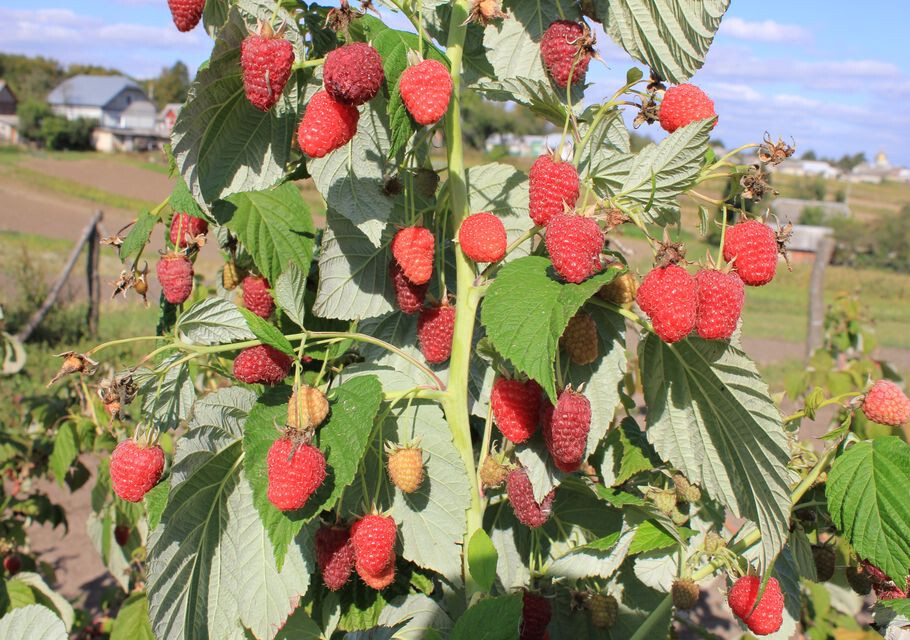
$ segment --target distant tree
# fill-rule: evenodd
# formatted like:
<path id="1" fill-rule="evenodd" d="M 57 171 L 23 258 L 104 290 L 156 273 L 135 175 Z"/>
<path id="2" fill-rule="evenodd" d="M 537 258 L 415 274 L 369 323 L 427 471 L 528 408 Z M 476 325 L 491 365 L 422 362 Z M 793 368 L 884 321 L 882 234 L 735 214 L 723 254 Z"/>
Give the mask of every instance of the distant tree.
<path id="1" fill-rule="evenodd" d="M 35 142 L 39 142 L 43 141 L 41 129 L 42 121 L 46 118 L 52 116 L 52 112 L 50 108 L 44 101 L 30 98 L 19 103 L 17 109 L 17 113 L 20 123 L 19 133 L 24 139 Z"/>
<path id="2" fill-rule="evenodd" d="M 507 133 L 519 135 L 542 134 L 553 128 L 548 126 L 541 126 L 540 121 L 525 107 L 516 104 L 512 109 L 507 109 L 501 104 L 486 100 L 474 91 L 466 90 L 462 95 L 463 114 L 463 131 L 467 144 L 476 149 L 483 149 L 487 138 L 494 133 Z"/>
<path id="3" fill-rule="evenodd" d="M 91 134 L 96 122 L 85 118 L 70 120 L 57 116 L 48 116 L 41 121 L 41 134 L 44 147 L 55 150 L 85 150 L 91 148 Z"/>
<path id="4" fill-rule="evenodd" d="M 164 67 L 158 77 L 146 81 L 145 85 L 148 93 L 155 102 L 159 109 L 170 103 L 180 103 L 185 100 L 190 82 L 188 67 L 182 62 L 178 60 L 172 67 Z"/>
<path id="5" fill-rule="evenodd" d="M 845 171 L 851 171 L 859 165 L 868 162 L 864 151 L 850 155 L 851 154 L 845 154 L 833 164 Z"/>
<path id="6" fill-rule="evenodd" d="M 816 153 L 810 149 L 802 154 L 801 159 L 806 160 L 813 161 L 818 159 Z"/>
<path id="7" fill-rule="evenodd" d="M 121 71 L 112 68 L 95 65 L 77 64 L 72 64 L 67 67 L 66 74 L 67 77 L 72 77 L 78 75 L 113 76 L 118 75 L 124 75 Z"/>
<path id="8" fill-rule="evenodd" d="M 820 206 L 809 206 L 803 208 L 800 216 L 799 223 L 804 225 L 819 226 L 823 224 L 825 220 L 825 214 L 824 209 Z"/>
<path id="9" fill-rule="evenodd" d="M 4 79 L 15 93 L 21 102 L 45 99 L 48 93 L 62 81 L 66 78 L 65 70 L 56 60 L 40 57 L 31 57 L 20 55 L 0 53 L 0 78 Z"/>
<path id="10" fill-rule="evenodd" d="M 630 132 L 630 145 L 632 153 L 636 153 L 649 144 L 653 143 L 653 140 L 648 136 L 634 132 Z"/>

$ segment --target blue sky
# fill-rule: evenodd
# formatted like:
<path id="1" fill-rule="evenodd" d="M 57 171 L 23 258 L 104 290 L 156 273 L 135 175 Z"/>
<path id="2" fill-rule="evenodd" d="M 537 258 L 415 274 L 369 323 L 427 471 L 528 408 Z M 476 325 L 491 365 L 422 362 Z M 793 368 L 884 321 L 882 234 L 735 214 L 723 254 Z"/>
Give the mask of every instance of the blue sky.
<path id="1" fill-rule="evenodd" d="M 693 78 L 715 101 L 720 118 L 714 134 L 730 146 L 759 139 L 764 131 L 796 140 L 799 152 L 812 148 L 825 156 L 862 151 L 871 157 L 882 148 L 896 164 L 910 165 L 910 48 L 906 31 L 910 18 L 910 3 L 870 0 L 861 5 L 845 0 L 733 0 L 702 70 Z M 4 0 L 0 12 L 0 51 L 44 55 L 69 63 L 78 62 L 115 66 L 138 78 L 156 75 L 160 68 L 180 59 L 194 69 L 207 57 L 211 44 L 200 27 L 186 35 L 174 29 L 165 0 L 44 0 L 38 9 L 28 0 Z M 612 93 L 633 61 L 603 35 L 597 45 L 608 66 L 594 63 L 588 76 L 591 100 Z M 641 131 L 659 138 L 659 129 L 652 127 Z"/>

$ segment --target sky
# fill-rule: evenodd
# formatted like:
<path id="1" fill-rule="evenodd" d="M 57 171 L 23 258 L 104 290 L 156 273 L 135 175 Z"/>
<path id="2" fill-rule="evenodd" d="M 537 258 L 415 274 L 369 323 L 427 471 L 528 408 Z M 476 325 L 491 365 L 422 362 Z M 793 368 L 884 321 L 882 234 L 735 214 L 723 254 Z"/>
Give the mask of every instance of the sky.
<path id="1" fill-rule="evenodd" d="M 910 17 L 910 3 L 887 0 L 868 0 L 860 6 L 851 0 L 733 0 L 702 68 L 692 79 L 714 99 L 720 120 L 713 134 L 729 147 L 760 139 L 764 131 L 796 141 L 798 154 L 810 149 L 821 155 L 838 157 L 845 153 L 865 152 L 870 159 L 883 149 L 894 164 L 910 166 L 910 54 L 906 32 Z M 44 0 L 37 10 L 30 0 L 3 0 L 0 10 L 0 51 L 50 57 L 66 63 L 88 63 L 116 67 L 137 78 L 156 76 L 161 68 L 182 59 L 193 71 L 208 55 L 212 44 L 200 27 L 187 34 L 179 33 L 172 24 L 166 0 Z M 597 47 L 606 64 L 591 63 L 587 96 L 592 101 L 611 94 L 623 81 L 626 69 L 636 63 L 602 33 Z M 662 134 L 656 125 L 639 131 L 658 139 Z"/>

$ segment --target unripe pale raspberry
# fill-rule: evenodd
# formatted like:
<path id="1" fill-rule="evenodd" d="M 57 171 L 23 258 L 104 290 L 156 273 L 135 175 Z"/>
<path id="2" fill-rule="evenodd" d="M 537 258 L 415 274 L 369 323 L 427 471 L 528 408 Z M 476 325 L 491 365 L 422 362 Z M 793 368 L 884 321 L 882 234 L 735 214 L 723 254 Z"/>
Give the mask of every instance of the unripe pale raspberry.
<path id="1" fill-rule="evenodd" d="M 772 229 L 760 221 L 754 219 L 741 222 L 727 229 L 725 233 L 723 253 L 724 261 L 731 262 L 745 285 L 760 286 L 768 283 L 774 278 L 780 250 L 775 233 Z"/>
<path id="2" fill-rule="evenodd" d="M 667 515 L 671 515 L 676 509 L 678 497 L 675 490 L 652 489 L 647 492 L 647 497 L 654 505 L 657 510 Z"/>
<path id="3" fill-rule="evenodd" d="M 690 610 L 695 607 L 698 601 L 700 592 L 698 585 L 690 579 L 684 578 L 675 580 L 672 584 L 671 589 L 671 593 L 674 606 L 678 609 L 683 610 Z"/>
<path id="4" fill-rule="evenodd" d="M 314 429 L 323 423 L 329 411 L 329 405 L 325 395 L 319 389 L 303 383 L 299 388 L 294 391 L 289 399 L 287 424 L 290 428 L 300 431 Z"/>
<path id="5" fill-rule="evenodd" d="M 235 262 L 230 261 L 224 264 L 222 275 L 222 285 L 226 290 L 231 291 L 235 289 L 240 282 L 240 272 Z"/>
<path id="6" fill-rule="evenodd" d="M 551 217 L 547 227 L 545 242 L 555 271 L 568 282 L 578 284 L 602 269 L 601 255 L 604 243 L 603 233 L 596 221 L 591 218 L 573 214 L 558 214 Z"/>
<path id="7" fill-rule="evenodd" d="M 462 250 L 468 258 L 476 262 L 496 262 L 504 257 L 507 246 L 507 236 L 505 228 L 501 220 L 489 211 L 470 215 L 462 223 L 458 233 L 459 244 Z"/>
<path id="8" fill-rule="evenodd" d="M 281 37 L 273 37 L 270 31 L 261 35 L 251 35 L 244 39 L 241 46 L 241 64 L 244 88 L 246 97 L 253 106 L 262 111 L 267 111 L 279 100 L 291 74 L 295 57 L 292 43 Z"/>
<path id="9" fill-rule="evenodd" d="M 658 267 L 649 272 L 642 281 L 637 293 L 636 299 L 643 312 L 651 319 L 655 333 L 665 342 L 670 343 L 678 341 L 688 336 L 695 327 L 697 306 L 697 281 L 681 266 L 672 264 L 665 267 Z"/>
<path id="10" fill-rule="evenodd" d="M 508 468 L 502 464 L 493 455 L 487 455 L 484 459 L 480 469 L 480 477 L 481 481 L 485 487 L 499 487 L 505 482 L 509 472 Z"/>
<path id="11" fill-rule="evenodd" d="M 323 452 L 311 445 L 298 443 L 287 436 L 274 441 L 270 448 L 267 456 L 268 484 L 267 498 L 277 509 L 284 511 L 290 511 L 302 508 L 310 497 L 322 484 L 326 476 L 326 461 Z"/>
<path id="12" fill-rule="evenodd" d="M 744 622 L 749 629 L 757 635 L 767 635 L 775 632 L 781 627 L 783 619 L 784 598 L 779 584 L 776 578 L 769 578 L 763 595 L 757 606 L 754 605 L 761 586 L 761 580 L 755 576 L 745 576 L 737 580 L 728 593 L 728 602 L 733 613 Z"/>
<path id="13" fill-rule="evenodd" d="M 448 304 L 425 308 L 420 314 L 417 328 L 419 347 L 428 363 L 435 364 L 445 362 L 451 354 L 455 320 L 455 307 Z"/>
<path id="14" fill-rule="evenodd" d="M 742 311 L 745 297 L 744 286 L 738 274 L 734 271 L 728 272 L 712 269 L 703 269 L 696 274 L 697 294 L 696 327 L 699 337 L 711 340 L 722 340 L 729 339 L 735 331 Z"/>
<path id="15" fill-rule="evenodd" d="M 256 315 L 263 318 L 268 318 L 276 306 L 269 290 L 271 284 L 263 277 L 250 275 L 243 279 L 242 288 L 242 295 L 244 307 Z"/>
<path id="16" fill-rule="evenodd" d="M 120 442 L 111 455 L 109 468 L 112 485 L 115 494 L 122 499 L 129 502 L 139 502 L 158 482 L 163 472 L 164 466 L 164 453 L 162 448 L 157 445 L 146 447 L 141 446 L 131 439 Z"/>
<path id="17" fill-rule="evenodd" d="M 627 272 L 616 277 L 609 283 L 600 288 L 596 295 L 601 298 L 619 306 L 629 305 L 634 301 L 639 285 L 637 278 L 631 273 Z"/>
<path id="18" fill-rule="evenodd" d="M 351 529 L 351 543 L 354 549 L 358 572 L 362 570 L 375 576 L 381 575 L 394 560 L 395 555 L 394 551 L 397 534 L 397 525 L 392 517 L 375 514 L 368 514 L 356 522 Z"/>
<path id="19" fill-rule="evenodd" d="M 170 231 L 169 235 L 171 244 L 179 248 L 184 248 L 192 244 L 197 236 L 206 234 L 208 230 L 208 224 L 206 220 L 192 216 L 185 213 L 175 213 L 171 221 Z"/>
<path id="20" fill-rule="evenodd" d="M 205 0 L 168 0 L 168 5 L 171 12 L 173 21 L 178 30 L 182 32 L 186 32 L 192 30 L 198 23 L 202 16 L 205 5 Z"/>
<path id="21" fill-rule="evenodd" d="M 540 47 L 543 63 L 559 87 L 565 88 L 569 83 L 575 84 L 584 81 L 587 69 L 591 57 L 590 45 L 592 41 L 590 34 L 584 25 L 573 21 L 559 20 L 551 24 L 543 34 Z"/>
<path id="22" fill-rule="evenodd" d="M 713 101 L 697 86 L 689 84 L 682 84 L 668 88 L 661 102 L 659 114 L 661 127 L 670 133 L 695 121 L 713 118 L 717 115 L 715 111 Z"/>
<path id="23" fill-rule="evenodd" d="M 600 629 L 609 629 L 615 625 L 618 613 L 618 602 L 614 596 L 607 594 L 598 593 L 591 595 L 586 604 L 590 613 L 592 625 Z"/>
<path id="24" fill-rule="evenodd" d="M 298 142 L 303 153 L 312 158 L 320 158 L 348 143 L 356 134 L 359 112 L 356 107 L 337 102 L 324 91 L 319 91 L 309 100 L 297 131 Z"/>
<path id="25" fill-rule="evenodd" d="M 579 365 L 589 365 L 599 357 L 599 336 L 595 321 L 591 315 L 583 311 L 579 311 L 570 320 L 560 339 L 560 344 L 567 354 L 572 362 Z"/>
<path id="26" fill-rule="evenodd" d="M 350 532 L 345 526 L 324 526 L 319 529 L 315 536 L 316 560 L 326 586 L 333 591 L 340 589 L 348 580 L 354 568 L 354 551 L 350 541 Z"/>
<path id="27" fill-rule="evenodd" d="M 194 270 L 193 264 L 184 254 L 172 253 L 162 257 L 157 264 L 156 271 L 165 299 L 172 304 L 181 304 L 189 298 L 193 288 Z"/>
<path id="28" fill-rule="evenodd" d="M 551 154 L 546 154 L 539 157 L 534 163 L 529 173 L 529 205 L 530 215 L 535 224 L 539 226 L 546 226 L 552 216 L 565 212 L 566 208 L 574 209 L 579 196 L 579 179 L 577 171 L 571 163 L 554 160 Z"/>
<path id="29" fill-rule="evenodd" d="M 896 383 L 886 380 L 877 380 L 865 395 L 862 406 L 863 412 L 869 420 L 881 424 L 893 426 L 900 426 L 910 421 L 910 400 Z"/>
<path id="30" fill-rule="evenodd" d="M 449 72 L 445 65 L 434 59 L 427 59 L 404 70 L 399 79 L 399 89 L 402 99 L 407 110 L 419 125 L 428 125 L 436 123 L 444 116 L 448 108 L 453 88 L 452 80 Z"/>
<path id="31" fill-rule="evenodd" d="M 404 493 L 408 494 L 413 493 L 419 489 L 423 482 L 425 474 L 422 449 L 414 447 L 401 447 L 392 449 L 387 458 L 387 469 L 390 479 L 394 485 Z"/>
<path id="32" fill-rule="evenodd" d="M 242 350 L 236 357 L 233 364 L 233 376 L 242 382 L 250 384 L 262 383 L 268 385 L 274 385 L 284 380 L 287 376 L 292 364 L 292 359 L 282 352 L 268 345 L 259 345 Z"/>
<path id="33" fill-rule="evenodd" d="M 405 314 L 413 314 L 419 312 L 423 306 L 426 293 L 429 286 L 429 282 L 418 285 L 410 281 L 404 273 L 397 261 L 393 259 L 390 261 L 388 271 L 395 291 L 397 307 Z"/>
<path id="34" fill-rule="evenodd" d="M 567 388 L 559 396 L 550 419 L 544 421 L 542 427 L 545 442 L 556 466 L 565 473 L 577 470 L 583 461 L 591 422 L 591 406 L 589 400 L 582 394 Z"/>
<path id="35" fill-rule="evenodd" d="M 535 528 L 542 526 L 549 518 L 552 508 L 552 504 L 555 497 L 555 489 L 550 491 L 541 503 L 537 503 L 534 497 L 533 488 L 524 468 L 517 468 L 510 472 L 506 480 L 507 493 L 509 500 L 517 519 L 528 527 Z"/>
<path id="36" fill-rule="evenodd" d="M 690 483 L 687 478 L 681 474 L 675 474 L 673 478 L 676 495 L 678 501 L 692 503 L 696 502 L 701 498 L 701 494 L 700 490 L 697 486 Z"/>
<path id="37" fill-rule="evenodd" d="M 430 280 L 433 270 L 435 239 L 431 231 L 424 227 L 407 227 L 399 230 L 394 237 L 391 246 L 392 253 L 405 275 L 411 282 L 417 285 L 425 284 Z"/>
<path id="38" fill-rule="evenodd" d="M 372 99 L 380 88 L 385 77 L 380 55 L 369 43 L 355 42 L 337 48 L 326 55 L 323 71 L 325 89 L 332 98 L 338 102 L 355 106 L 361 105 Z"/>
<path id="39" fill-rule="evenodd" d="M 523 597 L 522 621 L 520 628 L 520 640 L 542 640 L 546 637 L 547 631 L 552 615 L 552 609 L 549 600 L 538 594 L 536 594 L 525 590 Z"/>
<path id="40" fill-rule="evenodd" d="M 541 397 L 541 388 L 534 380 L 528 380 L 523 382 L 519 380 L 497 377 L 494 382 L 491 394 L 491 405 L 494 421 L 498 428 L 507 439 L 516 444 L 522 443 L 532 436 L 537 428 Z"/>

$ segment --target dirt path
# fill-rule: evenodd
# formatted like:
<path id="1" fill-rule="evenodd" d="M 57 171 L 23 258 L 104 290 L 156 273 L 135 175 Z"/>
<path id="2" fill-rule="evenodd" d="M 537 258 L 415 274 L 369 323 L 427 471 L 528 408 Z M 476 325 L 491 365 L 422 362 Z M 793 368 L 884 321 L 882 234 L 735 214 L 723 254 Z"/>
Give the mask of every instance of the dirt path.
<path id="1" fill-rule="evenodd" d="M 31 157 L 23 161 L 19 164 L 28 169 L 57 176 L 91 186 L 115 194 L 157 203 L 169 194 L 173 187 L 173 180 L 164 174 L 123 163 L 115 159 L 93 157 L 65 160 L 50 158 Z"/>

